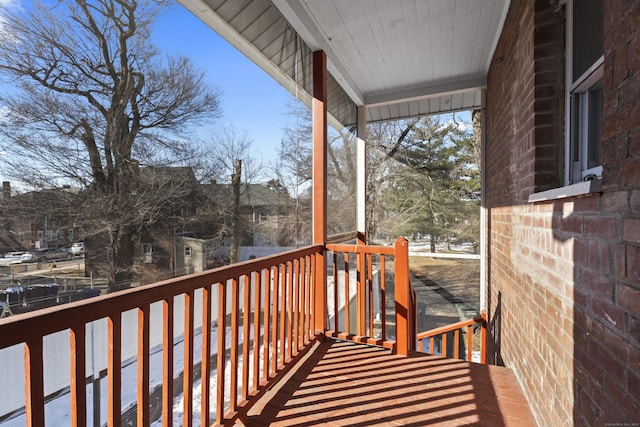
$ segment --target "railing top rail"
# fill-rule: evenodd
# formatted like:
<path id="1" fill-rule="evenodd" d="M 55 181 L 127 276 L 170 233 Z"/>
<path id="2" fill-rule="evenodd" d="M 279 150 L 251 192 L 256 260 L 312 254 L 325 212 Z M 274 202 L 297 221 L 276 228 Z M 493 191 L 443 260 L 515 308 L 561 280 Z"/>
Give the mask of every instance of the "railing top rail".
<path id="1" fill-rule="evenodd" d="M 474 318 L 459 322 L 422 332 L 418 333 L 416 336 L 417 340 L 423 339 L 449 332 L 468 326 L 478 323 L 484 322 L 484 318 L 481 316 L 476 316 Z"/>
<path id="2" fill-rule="evenodd" d="M 366 245 L 344 244 L 327 244 L 326 246 L 327 250 L 337 252 L 344 252 L 361 253 L 372 254 L 391 255 L 395 254 L 395 246 L 384 246 Z"/>
<path id="3" fill-rule="evenodd" d="M 0 349 L 24 342 L 31 337 L 40 337 L 140 307 L 177 296 L 208 285 L 219 284 L 246 274 L 284 264 L 293 260 L 323 251 L 323 245 L 315 245 L 270 256 L 221 267 L 203 272 L 175 278 L 118 292 L 84 300 L 0 319 Z"/>

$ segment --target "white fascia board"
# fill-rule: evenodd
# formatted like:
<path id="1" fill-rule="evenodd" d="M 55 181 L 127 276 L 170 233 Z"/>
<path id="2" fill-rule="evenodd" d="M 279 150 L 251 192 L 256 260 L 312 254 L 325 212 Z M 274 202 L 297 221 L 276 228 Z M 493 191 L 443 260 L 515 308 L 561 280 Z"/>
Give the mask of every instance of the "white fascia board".
<path id="1" fill-rule="evenodd" d="M 423 99 L 436 97 L 444 95 L 465 92 L 472 90 L 480 90 L 486 88 L 486 76 L 482 77 L 446 82 L 406 89 L 401 89 L 396 91 L 373 95 L 365 96 L 365 106 L 372 107 L 384 105 Z"/>

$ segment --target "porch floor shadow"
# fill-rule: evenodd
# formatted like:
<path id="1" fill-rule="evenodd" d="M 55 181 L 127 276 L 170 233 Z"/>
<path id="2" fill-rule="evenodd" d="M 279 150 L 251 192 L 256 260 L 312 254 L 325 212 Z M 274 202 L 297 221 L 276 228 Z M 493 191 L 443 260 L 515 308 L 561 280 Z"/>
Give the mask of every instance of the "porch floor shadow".
<path id="1" fill-rule="evenodd" d="M 249 426 L 316 426 L 320 425 L 341 426 L 440 426 L 535 427 L 535 423 L 525 398 L 511 370 L 503 367 L 478 364 L 419 353 L 405 357 L 393 354 L 387 349 L 350 342 L 327 339 L 323 342 L 317 342 L 299 363 L 255 404 L 238 424 Z"/>

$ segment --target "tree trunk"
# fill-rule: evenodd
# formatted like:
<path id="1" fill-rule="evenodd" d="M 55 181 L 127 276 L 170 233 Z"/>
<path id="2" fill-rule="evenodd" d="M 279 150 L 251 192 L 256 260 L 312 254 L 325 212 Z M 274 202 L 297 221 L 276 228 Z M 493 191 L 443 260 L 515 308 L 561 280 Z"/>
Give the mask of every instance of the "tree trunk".
<path id="1" fill-rule="evenodd" d="M 232 182 L 234 202 L 231 229 L 232 227 L 232 237 L 230 253 L 230 263 L 234 263 L 238 262 L 238 255 L 240 235 L 240 208 L 239 210 L 240 202 L 240 190 L 241 178 L 242 160 L 236 160 L 235 165 L 235 171 L 232 176 Z"/>
<path id="2" fill-rule="evenodd" d="M 113 292 L 125 289 L 130 288 L 133 277 L 134 249 L 133 230 L 119 228 L 110 232 L 111 256 L 111 268 L 109 280 L 109 292 Z"/>
<path id="3" fill-rule="evenodd" d="M 430 249 L 432 253 L 435 253 L 436 251 L 436 237 L 434 234 L 430 234 Z"/>

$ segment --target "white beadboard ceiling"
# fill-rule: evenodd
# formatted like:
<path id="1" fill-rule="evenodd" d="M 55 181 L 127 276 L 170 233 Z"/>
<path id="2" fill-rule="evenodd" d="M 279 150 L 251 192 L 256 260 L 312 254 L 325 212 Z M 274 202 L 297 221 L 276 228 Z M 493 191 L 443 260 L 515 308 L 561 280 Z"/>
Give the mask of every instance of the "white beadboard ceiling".
<path id="1" fill-rule="evenodd" d="M 293 93 L 303 94 L 302 99 L 308 103 L 311 90 L 311 53 L 316 50 L 326 51 L 329 73 L 329 113 L 344 125 L 351 125 L 355 120 L 355 107 L 365 105 L 367 109 L 367 121 L 380 121 L 477 108 L 481 106 L 481 90 L 485 85 L 490 62 L 511 0 L 180 0 L 181 3 Z"/>

